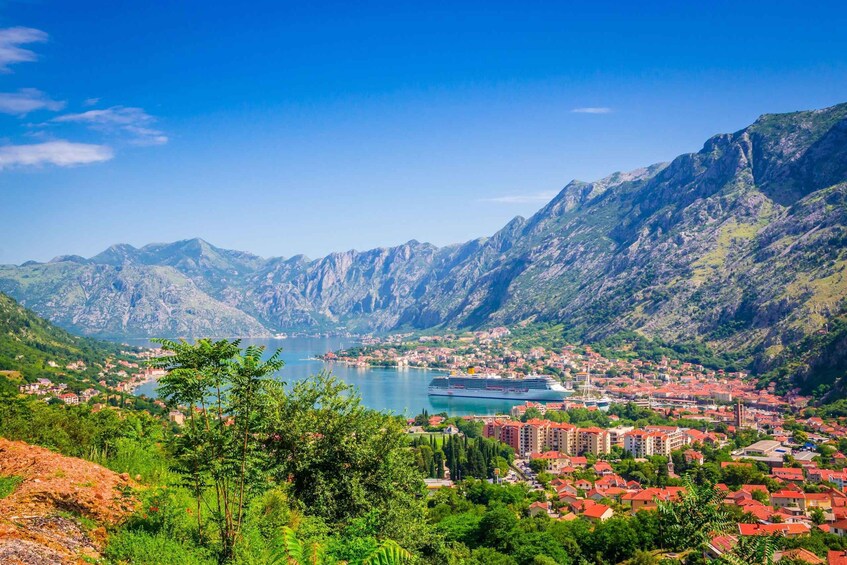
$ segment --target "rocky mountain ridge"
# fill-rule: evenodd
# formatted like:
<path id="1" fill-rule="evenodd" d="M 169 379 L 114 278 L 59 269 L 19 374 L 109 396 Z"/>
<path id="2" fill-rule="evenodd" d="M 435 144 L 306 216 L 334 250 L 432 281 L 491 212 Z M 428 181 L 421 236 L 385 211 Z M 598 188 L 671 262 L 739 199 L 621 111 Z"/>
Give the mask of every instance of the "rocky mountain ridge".
<path id="1" fill-rule="evenodd" d="M 844 270 L 847 228 L 847 103 L 822 110 L 763 116 L 742 131 L 711 137 L 699 152 L 628 173 L 617 173 L 594 183 L 572 181 L 531 219 L 516 218 L 493 236 L 441 248 L 414 240 L 397 247 L 335 253 L 313 260 L 303 257 L 262 259 L 251 254 L 219 249 L 199 239 L 137 248 L 119 244 L 90 259 L 63 256 L 48 263 L 0 267 L 0 289 L 64 327 L 92 335 L 260 335 L 275 331 L 344 327 L 364 331 L 466 327 L 534 321 L 560 321 L 576 339 L 595 339 L 627 329 L 667 341 L 697 340 L 748 359 L 758 371 L 787 365 L 787 352 L 808 337 L 827 334 L 829 325 L 845 316 L 847 287 Z"/>

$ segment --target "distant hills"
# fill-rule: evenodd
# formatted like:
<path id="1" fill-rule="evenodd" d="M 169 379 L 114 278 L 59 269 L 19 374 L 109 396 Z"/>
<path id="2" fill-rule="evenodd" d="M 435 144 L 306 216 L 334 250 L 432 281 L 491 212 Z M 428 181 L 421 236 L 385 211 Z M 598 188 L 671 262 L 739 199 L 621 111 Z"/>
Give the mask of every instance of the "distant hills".
<path id="1" fill-rule="evenodd" d="M 699 152 L 628 173 L 618 173 L 594 182 L 571 181 L 552 201 L 529 219 L 517 217 L 492 236 L 442 248 L 414 241 L 396 247 L 335 253 L 314 260 L 301 256 L 265 259 L 243 252 L 223 250 L 199 239 L 141 247 L 117 245 L 90 259 L 68 256 L 48 262 L 0 267 L 0 289 L 65 328 L 96 336 L 261 335 L 276 331 L 345 327 L 352 330 L 383 331 L 410 328 L 457 328 L 536 321 L 561 321 L 575 339 L 594 340 L 628 330 L 668 342 L 702 341 L 718 352 L 730 352 L 758 371 L 782 371 L 806 376 L 811 385 L 822 370 L 830 381 L 846 364 L 847 332 L 843 332 L 847 293 L 847 103 L 822 110 L 763 116 L 740 132 L 712 136 Z"/>

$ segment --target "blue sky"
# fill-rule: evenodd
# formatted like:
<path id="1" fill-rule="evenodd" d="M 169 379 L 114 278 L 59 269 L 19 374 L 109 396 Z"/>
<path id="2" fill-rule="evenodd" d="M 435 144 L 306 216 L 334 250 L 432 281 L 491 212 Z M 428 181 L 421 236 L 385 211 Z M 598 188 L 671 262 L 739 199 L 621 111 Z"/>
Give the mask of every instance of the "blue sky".
<path id="1" fill-rule="evenodd" d="M 124 2 L 0 1 L 0 263 L 46 260 L 60 254 L 93 255 L 113 243 L 145 244 L 200 236 L 219 246 L 273 256 L 301 253 L 314 257 L 336 250 L 398 244 L 413 238 L 441 245 L 492 234 L 514 215 L 530 215 L 572 178 L 589 180 L 697 151 L 711 134 L 741 129 L 761 114 L 823 107 L 847 101 L 847 9 L 842 2 L 638 2 L 321 3 L 251 2 L 235 10 L 231 2 Z"/>

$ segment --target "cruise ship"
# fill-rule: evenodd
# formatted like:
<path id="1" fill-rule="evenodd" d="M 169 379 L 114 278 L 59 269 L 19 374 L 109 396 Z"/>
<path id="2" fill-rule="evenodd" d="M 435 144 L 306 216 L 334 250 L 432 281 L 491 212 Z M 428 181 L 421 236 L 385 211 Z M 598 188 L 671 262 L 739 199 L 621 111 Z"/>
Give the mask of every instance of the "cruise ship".
<path id="1" fill-rule="evenodd" d="M 428 386 L 428 395 L 435 396 L 499 399 L 522 401 L 561 401 L 573 393 L 572 389 L 566 388 L 556 380 L 549 376 L 533 375 L 522 378 L 511 378 L 494 375 L 463 375 L 457 376 L 452 375 L 434 377 Z"/>

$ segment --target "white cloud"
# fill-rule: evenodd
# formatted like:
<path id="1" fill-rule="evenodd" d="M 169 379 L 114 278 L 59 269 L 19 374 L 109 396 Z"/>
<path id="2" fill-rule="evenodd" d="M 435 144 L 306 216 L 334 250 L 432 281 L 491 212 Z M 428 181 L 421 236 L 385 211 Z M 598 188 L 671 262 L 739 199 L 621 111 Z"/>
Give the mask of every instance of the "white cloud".
<path id="1" fill-rule="evenodd" d="M 113 156 L 113 152 L 110 146 L 70 142 L 62 140 L 58 140 L 36 144 L 0 146 L 0 170 L 18 166 L 36 166 L 49 164 L 63 167 L 109 161 Z"/>
<path id="2" fill-rule="evenodd" d="M 479 201 L 484 202 L 506 204 L 546 203 L 547 202 L 556 196 L 557 192 L 538 192 L 540 193 L 526 194 L 506 195 L 497 197 L 485 198 Z"/>
<path id="3" fill-rule="evenodd" d="M 32 88 L 27 88 L 10 93 L 0 93 L 0 113 L 10 114 L 23 116 L 30 112 L 43 109 L 53 111 L 58 111 L 64 108 L 65 104 L 64 102 L 53 100 L 40 90 Z"/>
<path id="4" fill-rule="evenodd" d="M 82 105 L 88 107 L 93 106 L 99 103 L 100 99 L 101 98 L 94 97 L 92 98 L 88 98 L 83 101 Z"/>
<path id="5" fill-rule="evenodd" d="M 10 72 L 9 66 L 16 63 L 25 62 L 31 62 L 37 60 L 37 55 L 32 51 L 20 46 L 32 43 L 37 43 L 47 41 L 48 35 L 44 32 L 36 29 L 23 27 L 13 27 L 9 28 L 0 29 L 0 72 Z"/>
<path id="6" fill-rule="evenodd" d="M 111 133 L 125 133 L 130 135 L 132 142 L 141 145 L 159 145 L 167 143 L 168 138 L 163 132 L 152 127 L 156 119 L 140 108 L 117 106 L 99 110 L 90 110 L 85 112 L 65 115 L 54 118 L 51 122 L 62 123 L 83 123 L 94 129 Z"/>
<path id="7" fill-rule="evenodd" d="M 606 107 L 581 107 L 579 108 L 575 108 L 570 111 L 573 113 L 596 114 L 607 114 L 613 112 L 612 108 Z"/>

